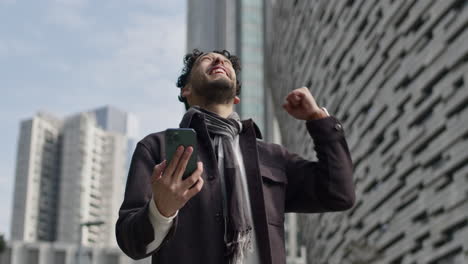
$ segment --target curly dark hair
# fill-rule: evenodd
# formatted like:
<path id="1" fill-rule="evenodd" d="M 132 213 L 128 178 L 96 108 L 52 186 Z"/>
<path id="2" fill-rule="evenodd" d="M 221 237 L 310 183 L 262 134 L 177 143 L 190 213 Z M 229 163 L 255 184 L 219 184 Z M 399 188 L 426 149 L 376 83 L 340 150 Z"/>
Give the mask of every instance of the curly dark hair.
<path id="1" fill-rule="evenodd" d="M 190 78 L 190 74 L 193 66 L 195 62 L 198 58 L 206 53 L 198 49 L 194 49 L 191 53 L 186 54 L 184 57 L 184 67 L 182 70 L 181 75 L 177 78 L 176 86 L 181 89 L 182 94 L 182 88 L 189 82 Z M 215 49 L 212 53 L 217 53 L 223 55 L 231 61 L 233 68 L 238 77 L 241 70 L 240 59 L 236 56 L 231 54 L 229 51 L 225 50 L 220 51 Z M 184 103 L 186 110 L 190 107 L 188 104 L 187 99 L 179 95 L 178 97 L 179 101 Z M 237 78 L 236 83 L 236 95 L 240 95 L 241 87 L 241 83 Z"/>

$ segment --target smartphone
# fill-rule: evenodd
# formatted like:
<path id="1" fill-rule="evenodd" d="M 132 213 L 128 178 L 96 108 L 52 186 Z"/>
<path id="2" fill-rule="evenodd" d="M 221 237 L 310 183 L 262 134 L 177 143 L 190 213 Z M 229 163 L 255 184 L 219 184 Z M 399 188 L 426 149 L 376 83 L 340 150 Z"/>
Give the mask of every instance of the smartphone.
<path id="1" fill-rule="evenodd" d="M 166 159 L 169 164 L 173 157 L 177 149 L 181 144 L 185 149 L 190 146 L 194 149 L 187 164 L 186 169 L 183 175 L 183 179 L 188 177 L 196 170 L 197 166 L 197 139 L 196 130 L 189 128 L 173 128 L 165 130 Z"/>

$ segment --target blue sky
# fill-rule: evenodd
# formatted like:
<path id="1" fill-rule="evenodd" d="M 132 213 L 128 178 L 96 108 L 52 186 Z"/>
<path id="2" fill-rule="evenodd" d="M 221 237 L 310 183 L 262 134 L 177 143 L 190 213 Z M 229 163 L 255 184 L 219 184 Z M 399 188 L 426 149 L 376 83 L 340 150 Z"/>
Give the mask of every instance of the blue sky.
<path id="1" fill-rule="evenodd" d="M 9 234 L 16 156 L 16 147 L 20 120 L 32 117 L 38 110 L 44 110 L 62 117 L 74 113 L 106 105 L 112 105 L 136 115 L 140 122 L 140 136 L 169 127 L 176 127 L 183 113 L 183 105 L 177 101 L 178 90 L 174 85 L 182 66 L 182 60 L 186 44 L 186 0 L 102 0 L 98 1 L 84 0 L 45 0 L 41 1 L 25 0 L 0 0 L 0 129 L 2 133 L 0 140 L 0 231 L 9 238 Z"/>

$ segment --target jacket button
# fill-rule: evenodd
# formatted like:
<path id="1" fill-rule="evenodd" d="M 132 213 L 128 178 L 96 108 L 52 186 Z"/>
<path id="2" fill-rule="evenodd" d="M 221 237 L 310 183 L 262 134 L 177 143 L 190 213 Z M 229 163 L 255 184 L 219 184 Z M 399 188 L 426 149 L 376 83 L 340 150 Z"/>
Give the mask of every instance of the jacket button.
<path id="1" fill-rule="evenodd" d="M 215 217 L 217 222 L 221 222 L 222 220 L 222 213 L 216 213 Z"/>
<path id="2" fill-rule="evenodd" d="M 341 131 L 343 129 L 341 124 L 337 123 L 337 125 L 336 123 L 334 127 L 336 131 Z"/>

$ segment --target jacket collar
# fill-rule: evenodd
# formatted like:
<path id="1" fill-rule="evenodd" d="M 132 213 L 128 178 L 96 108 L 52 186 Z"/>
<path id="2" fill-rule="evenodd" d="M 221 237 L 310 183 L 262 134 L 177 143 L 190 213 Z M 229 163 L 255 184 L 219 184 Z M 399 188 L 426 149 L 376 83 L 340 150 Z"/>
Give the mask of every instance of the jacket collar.
<path id="1" fill-rule="evenodd" d="M 183 117 L 179 125 L 180 128 L 188 128 L 192 126 L 192 121 L 194 117 L 199 117 L 200 115 L 200 114 L 195 112 L 189 113 L 191 112 L 186 112 Z M 204 119 L 203 117 L 200 118 Z"/>
<path id="2" fill-rule="evenodd" d="M 253 127 L 253 130 L 254 128 L 256 138 L 261 139 L 263 139 L 261 132 L 259 128 L 255 122 L 251 119 L 246 119 L 248 120 L 243 120 L 241 121 L 243 125 L 243 131 L 241 132 L 245 132 L 248 128 Z"/>

